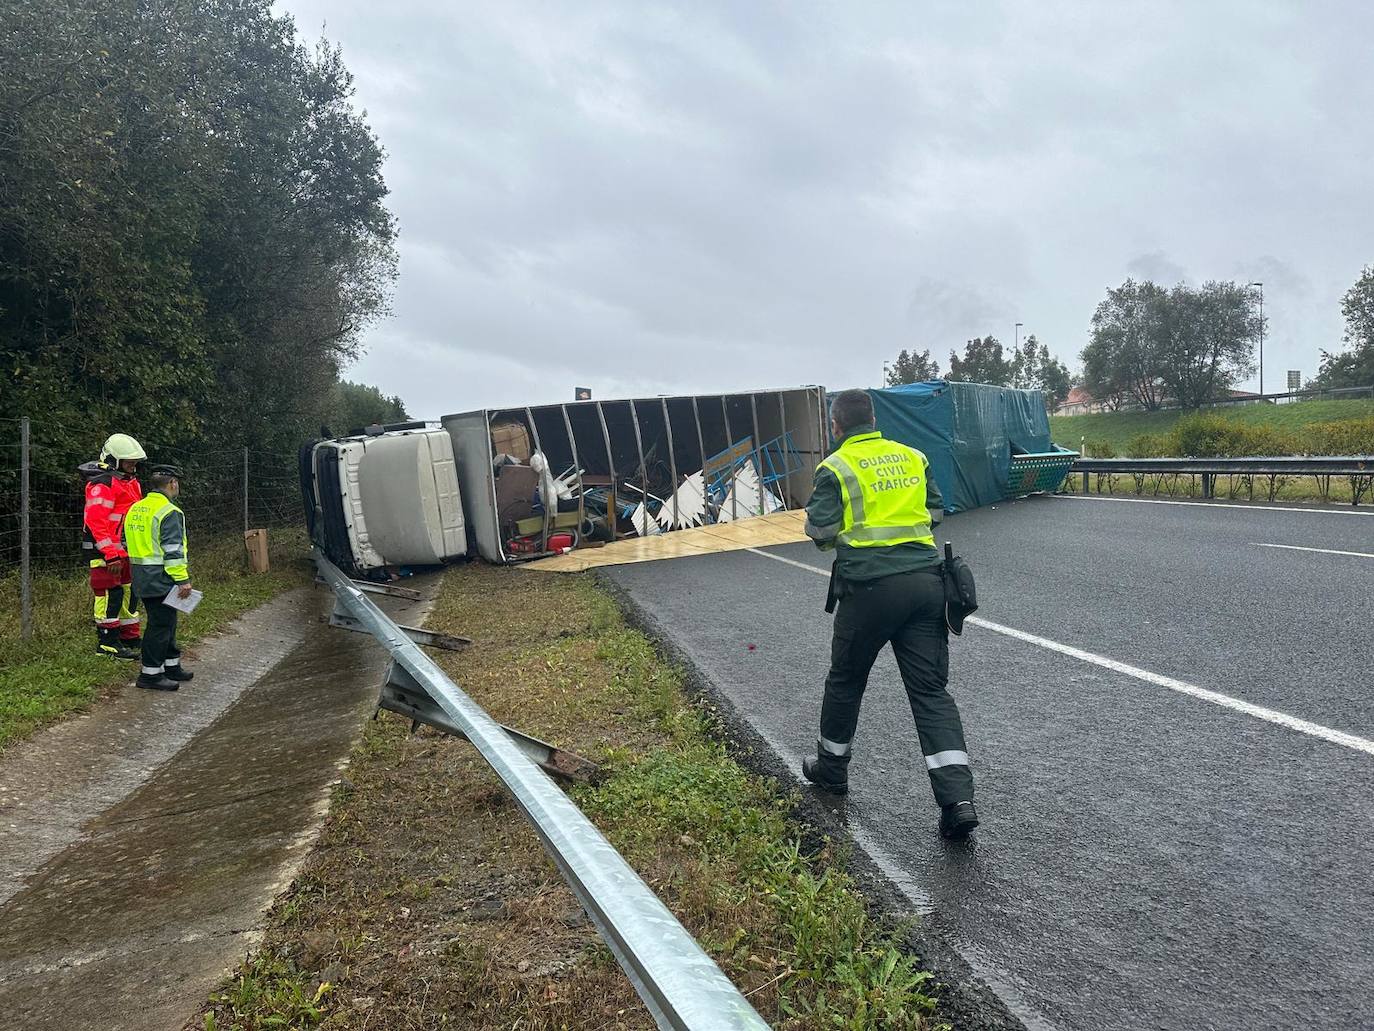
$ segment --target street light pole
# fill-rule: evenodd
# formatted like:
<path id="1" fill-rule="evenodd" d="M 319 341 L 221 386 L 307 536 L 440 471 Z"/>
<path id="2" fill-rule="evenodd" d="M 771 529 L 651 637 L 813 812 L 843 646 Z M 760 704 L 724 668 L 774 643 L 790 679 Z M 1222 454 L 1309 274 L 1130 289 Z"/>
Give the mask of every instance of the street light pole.
<path id="1" fill-rule="evenodd" d="M 1262 399 L 1264 392 L 1263 365 L 1264 322 L 1263 305 L 1263 282 L 1251 282 L 1251 286 L 1259 289 L 1259 314 L 1260 318 L 1259 329 L 1259 394 Z"/>

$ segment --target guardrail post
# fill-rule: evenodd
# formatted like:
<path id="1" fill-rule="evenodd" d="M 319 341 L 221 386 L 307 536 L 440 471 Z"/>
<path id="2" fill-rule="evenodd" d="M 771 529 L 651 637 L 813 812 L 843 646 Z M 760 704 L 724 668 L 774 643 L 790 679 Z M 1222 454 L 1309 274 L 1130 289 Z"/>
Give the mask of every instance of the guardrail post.
<path id="1" fill-rule="evenodd" d="M 30 419 L 25 415 L 20 421 L 20 582 L 21 594 L 21 639 L 28 640 L 32 635 L 31 535 L 30 504 Z"/>
<path id="2" fill-rule="evenodd" d="M 1201 497 L 1204 499 L 1212 499 L 1214 495 L 1213 492 L 1213 486 L 1214 474 L 1205 472 L 1200 474 L 1201 478 Z"/>

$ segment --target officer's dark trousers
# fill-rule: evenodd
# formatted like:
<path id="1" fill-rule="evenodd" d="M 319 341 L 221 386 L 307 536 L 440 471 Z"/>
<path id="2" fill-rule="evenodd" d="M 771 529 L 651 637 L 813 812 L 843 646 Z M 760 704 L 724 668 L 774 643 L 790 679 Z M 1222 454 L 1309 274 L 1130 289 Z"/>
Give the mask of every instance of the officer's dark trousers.
<path id="1" fill-rule="evenodd" d="M 181 652 L 175 641 L 179 611 L 167 605 L 161 598 L 149 597 L 144 599 L 147 621 L 143 636 L 141 658 L 142 672 L 150 676 L 163 672 L 167 666 L 179 666 Z"/>
<path id="2" fill-rule="evenodd" d="M 823 772 L 828 779 L 845 780 L 850 750 L 869 673 L 882 647 L 890 642 L 906 689 L 936 801 L 942 805 L 973 799 L 973 785 L 959 710 L 946 688 L 948 676 L 948 644 L 943 605 L 943 583 L 938 566 L 874 580 L 846 583 L 835 618 L 831 665 L 825 686 L 818 747 Z"/>

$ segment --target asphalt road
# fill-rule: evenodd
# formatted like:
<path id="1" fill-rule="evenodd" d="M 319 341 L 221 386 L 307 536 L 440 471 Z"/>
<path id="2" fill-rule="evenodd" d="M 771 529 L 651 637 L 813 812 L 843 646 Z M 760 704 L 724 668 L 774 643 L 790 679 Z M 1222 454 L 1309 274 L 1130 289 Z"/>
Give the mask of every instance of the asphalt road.
<path id="1" fill-rule="evenodd" d="M 1374 554 L 1374 515 L 1045 497 L 957 515 L 936 531 L 970 561 L 978 579 L 981 620 L 1043 639 L 1033 642 L 977 625 L 952 642 L 952 689 L 964 713 L 983 823 L 971 844 L 941 842 L 915 733 L 890 651 L 875 666 L 855 744 L 846 821 L 859 842 L 1029 1027 L 1089 1031 L 1111 1028 L 1371 1028 L 1374 1017 L 1374 558 L 1260 547 L 1275 544 Z M 805 544 L 612 569 L 607 571 L 754 726 L 791 768 L 813 751 L 830 632 L 822 576 L 777 558 L 825 570 L 829 558 Z M 1232 704 L 1053 650 L 1055 643 L 1226 696 Z"/>

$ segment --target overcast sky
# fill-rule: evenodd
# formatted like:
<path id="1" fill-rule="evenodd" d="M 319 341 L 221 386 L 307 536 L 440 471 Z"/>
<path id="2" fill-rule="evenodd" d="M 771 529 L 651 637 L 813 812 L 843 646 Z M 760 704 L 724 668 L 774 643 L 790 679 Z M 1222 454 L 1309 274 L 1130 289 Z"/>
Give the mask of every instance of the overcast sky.
<path id="1" fill-rule="evenodd" d="M 386 172 L 401 236 L 395 315 L 367 335 L 367 356 L 347 374 L 400 394 L 417 417 L 481 407 L 571 399 L 576 384 L 602 397 L 795 385 L 877 385 L 883 363 L 903 348 L 932 350 L 946 369 L 950 349 L 987 332 L 1010 344 L 1017 320 L 1075 367 L 1095 304 L 1127 275 L 1159 281 L 1262 280 L 1270 329 L 1265 348 L 1266 388 L 1281 389 L 1286 368 L 1315 372 L 1318 349 L 1340 347 L 1339 298 L 1374 255 L 1374 78 L 1369 74 L 1374 4 L 1325 2 L 941 3 L 453 3 L 415 0 L 283 0 L 304 36 L 338 41 L 357 80 L 357 98 L 389 153 Z"/>

